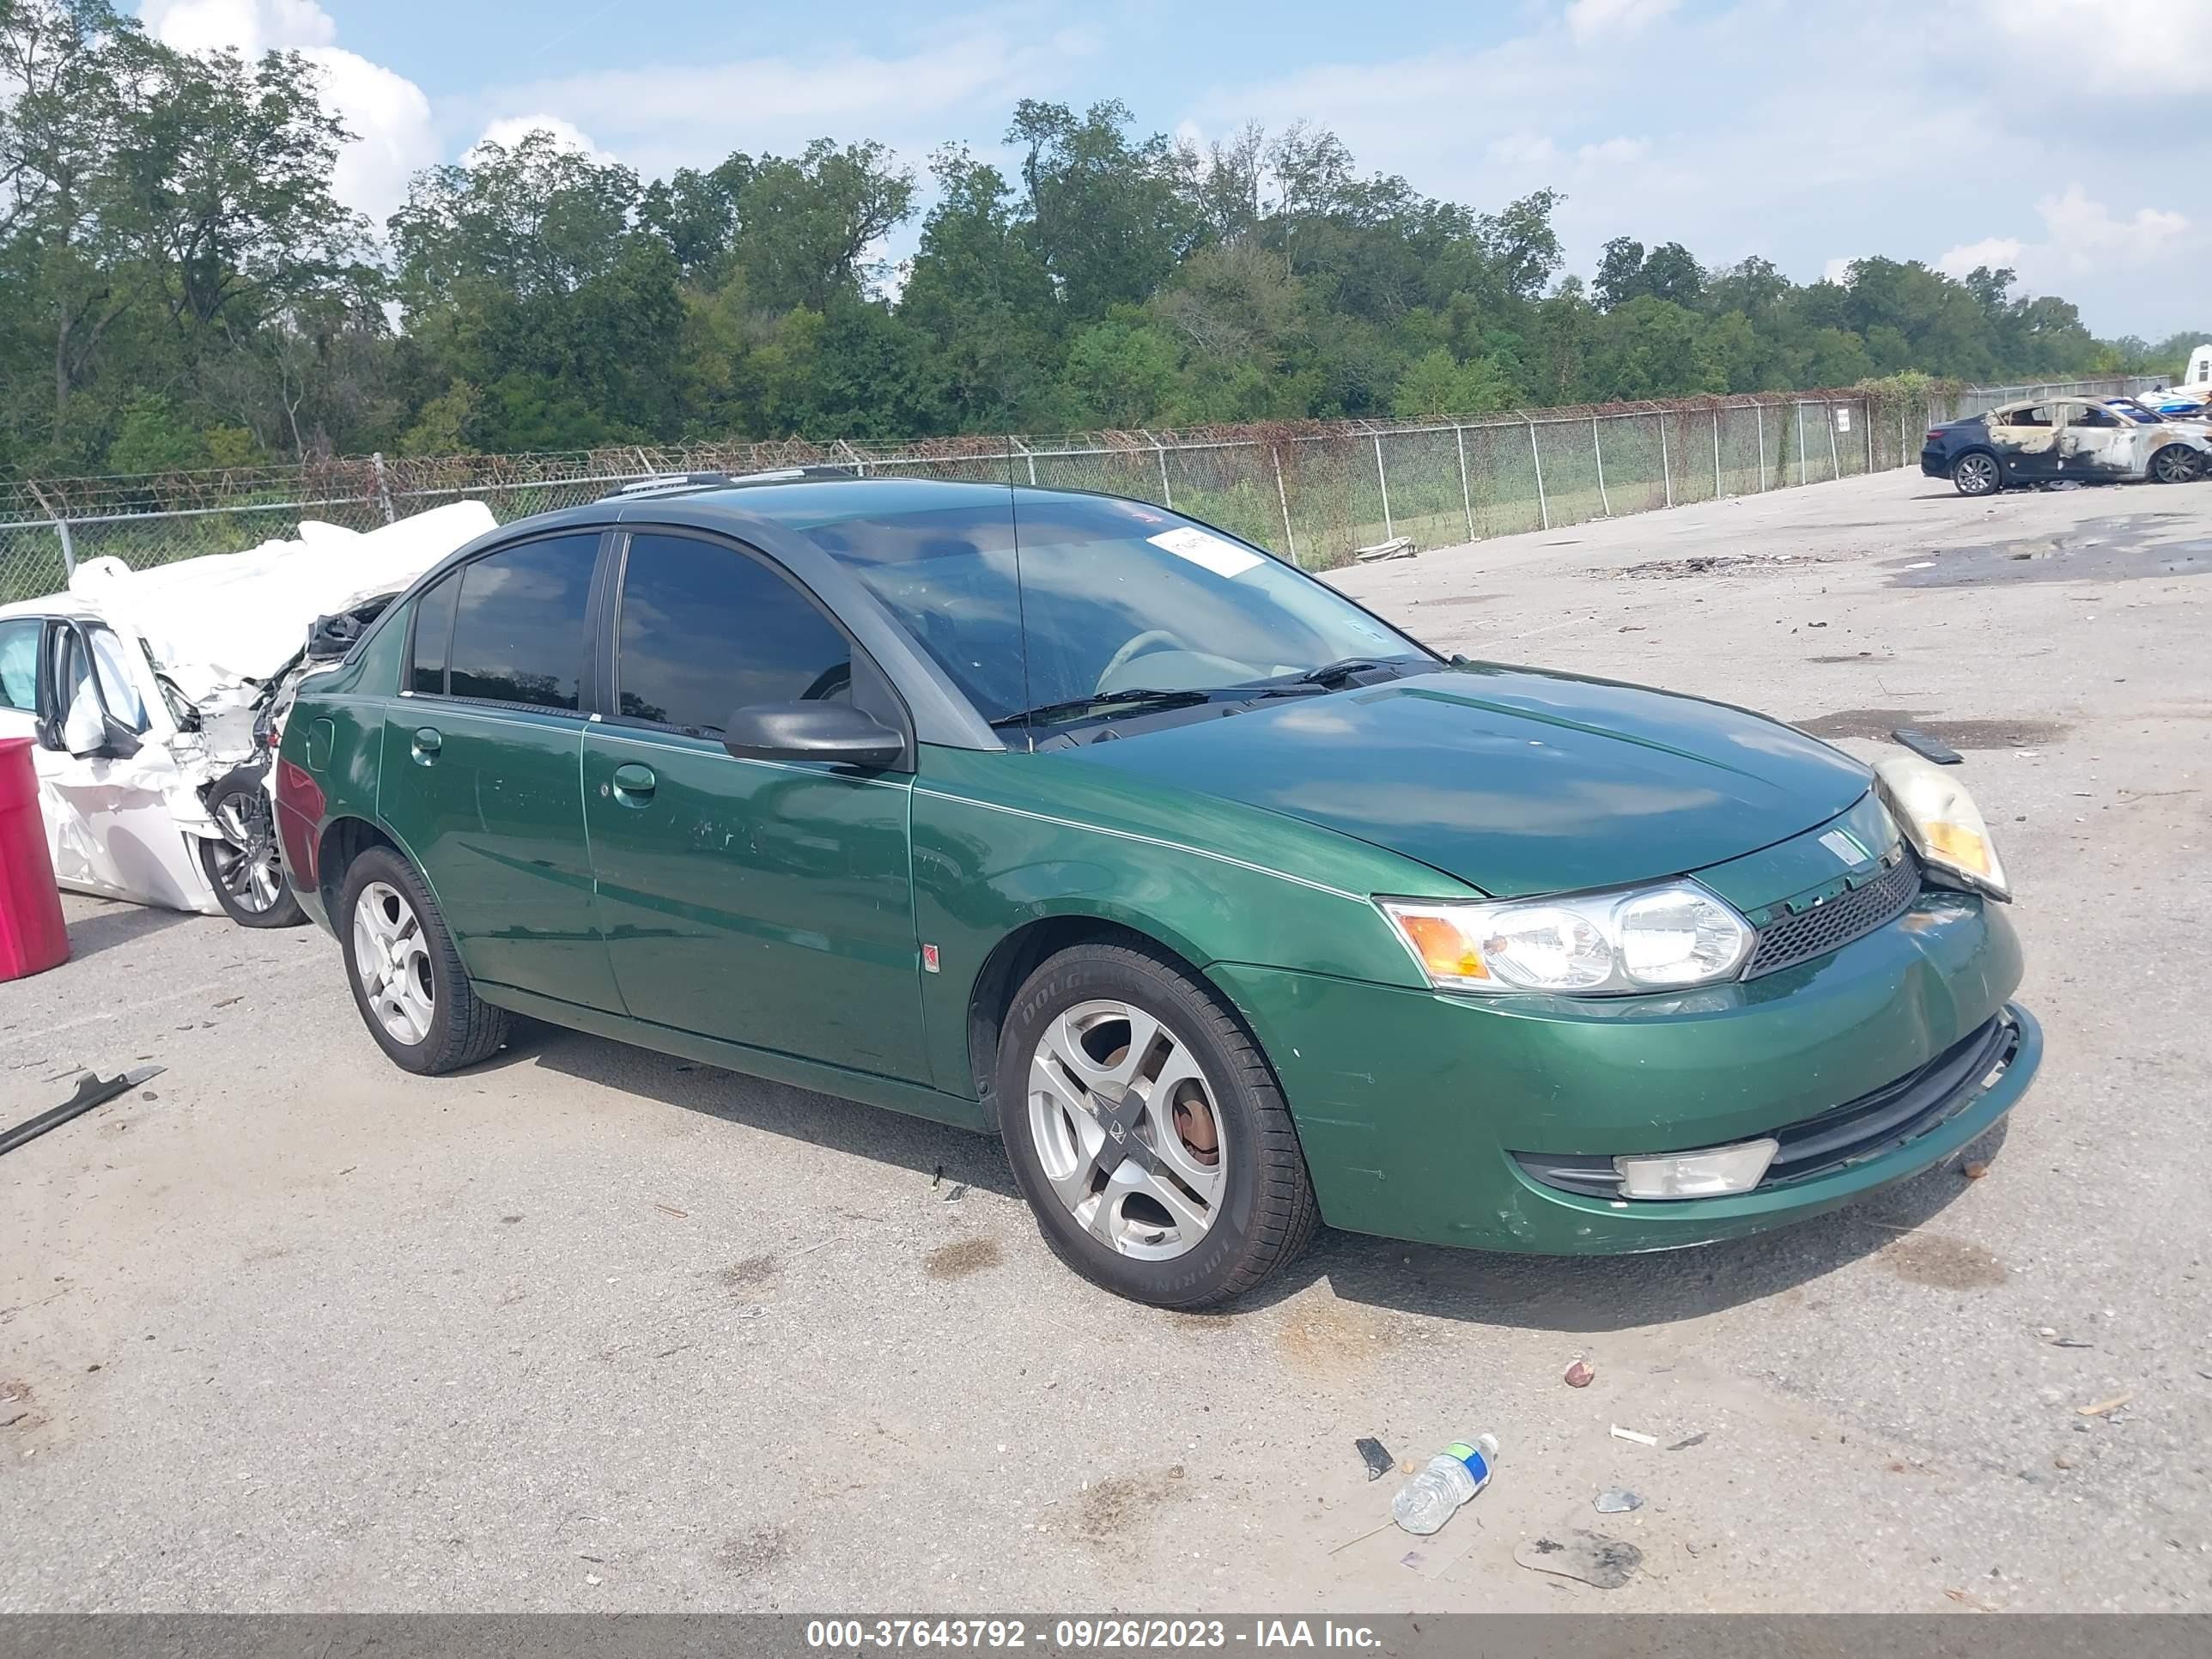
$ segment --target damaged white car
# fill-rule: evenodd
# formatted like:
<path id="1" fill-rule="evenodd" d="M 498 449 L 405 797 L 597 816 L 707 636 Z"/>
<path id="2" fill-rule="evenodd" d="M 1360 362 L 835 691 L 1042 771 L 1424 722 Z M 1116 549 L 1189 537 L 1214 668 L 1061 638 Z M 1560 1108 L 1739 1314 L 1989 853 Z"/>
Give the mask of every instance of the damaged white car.
<path id="1" fill-rule="evenodd" d="M 367 621 L 439 560 L 496 525 L 488 507 L 461 501 L 365 533 L 311 520 L 295 537 L 236 554 L 204 556 L 135 573 L 112 556 L 81 564 L 64 592 L 0 607 L 0 737 L 33 736 L 40 804 L 56 877 L 63 888 L 181 910 L 227 915 L 245 927 L 283 927 L 305 919 L 287 884 L 275 844 L 267 775 L 295 684 L 319 661 L 342 657 Z"/>

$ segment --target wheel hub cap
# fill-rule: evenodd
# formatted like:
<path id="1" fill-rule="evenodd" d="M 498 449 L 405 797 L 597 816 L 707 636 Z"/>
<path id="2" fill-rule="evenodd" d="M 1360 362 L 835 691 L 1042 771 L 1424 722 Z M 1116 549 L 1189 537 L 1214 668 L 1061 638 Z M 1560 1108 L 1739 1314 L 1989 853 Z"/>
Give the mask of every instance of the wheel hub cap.
<path id="1" fill-rule="evenodd" d="M 1188 1253 L 1212 1230 L 1226 1191 L 1221 1124 L 1209 1082 L 1184 1040 L 1164 1022 L 1128 1003 L 1098 999 L 1069 1009 L 1049 1024 L 1032 1054 L 1027 1106 L 1032 1141 L 1053 1194 L 1089 1233 L 1122 1255 L 1166 1261 Z"/>

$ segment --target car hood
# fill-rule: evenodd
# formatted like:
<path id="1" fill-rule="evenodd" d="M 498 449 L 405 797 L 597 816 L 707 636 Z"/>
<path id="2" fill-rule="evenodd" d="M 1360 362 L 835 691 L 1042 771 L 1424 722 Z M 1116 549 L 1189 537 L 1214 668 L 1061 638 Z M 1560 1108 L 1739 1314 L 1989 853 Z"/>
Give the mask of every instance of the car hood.
<path id="1" fill-rule="evenodd" d="M 1866 793 L 1871 774 L 1851 758 L 1778 722 L 1724 705 L 1630 685 L 1520 668 L 1475 665 L 1081 745 L 1064 758 L 1284 814 L 1391 849 L 1499 897 L 1603 887 L 1688 872 L 1780 842 L 1836 816 Z"/>

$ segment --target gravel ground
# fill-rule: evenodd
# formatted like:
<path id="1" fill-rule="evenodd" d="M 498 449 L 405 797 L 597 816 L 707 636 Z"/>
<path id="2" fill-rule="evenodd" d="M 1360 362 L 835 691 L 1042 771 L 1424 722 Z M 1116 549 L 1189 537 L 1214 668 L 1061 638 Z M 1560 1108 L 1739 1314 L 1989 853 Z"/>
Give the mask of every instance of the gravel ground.
<path id="1" fill-rule="evenodd" d="M 163 1064 L 160 1079 L 0 1162 L 0 1609 L 1973 1609 L 2203 1608 L 2212 1598 L 2212 1339 L 2208 1339 L 2207 1061 L 2191 1033 L 2212 952 L 2212 486 L 1962 499 L 1917 475 L 1893 474 L 1442 551 L 1345 574 L 1342 585 L 1441 647 L 1655 683 L 1753 705 L 1856 741 L 1910 720 L 1957 744 L 2013 870 L 2048 1055 L 2042 1079 L 1970 1182 L 1956 1164 L 1791 1231 L 1680 1255 L 1562 1262 L 1452 1253 L 1329 1234 L 1267 1294 L 1224 1316 L 1163 1316 L 1091 1291 L 1049 1258 L 989 1141 L 586 1037 L 539 1030 L 475 1074 L 430 1082 L 391 1070 L 358 1024 L 328 939 L 71 899 L 72 963 L 0 993 L 0 1121 L 64 1098 L 76 1068 Z M 1494 1486 L 1413 1565 L 1351 1443 L 1370 1433 L 1408 1460 L 1485 1428 L 1505 1445 Z M 1569 1526 L 1597 1527 L 1643 1553 L 1627 1586 L 1604 1592 L 1517 1566 L 1515 1546 Z M 1592 1495 L 1620 1484 L 1644 1495 L 1636 1514 L 1598 1517 Z M 1560 1383 L 1578 1355 L 1597 1371 L 1586 1390 Z"/>

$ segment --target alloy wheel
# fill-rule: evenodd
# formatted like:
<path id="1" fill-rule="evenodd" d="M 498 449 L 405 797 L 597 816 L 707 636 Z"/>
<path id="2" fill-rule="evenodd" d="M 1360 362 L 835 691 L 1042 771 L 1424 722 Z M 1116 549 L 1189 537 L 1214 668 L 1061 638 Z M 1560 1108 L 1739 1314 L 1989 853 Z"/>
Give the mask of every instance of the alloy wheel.
<path id="1" fill-rule="evenodd" d="M 273 908 L 283 898 L 284 884 L 270 803 L 264 793 L 256 788 L 226 793 L 213 805 L 212 816 L 223 836 L 212 848 L 216 877 L 240 908 L 261 915 Z"/>
<path id="2" fill-rule="evenodd" d="M 1069 1008 L 1049 1022 L 1032 1051 L 1026 1094 L 1031 1138 L 1050 1188 L 1085 1231 L 1122 1255 L 1149 1260 L 1172 1260 L 1194 1249 L 1213 1227 L 1226 1193 L 1226 1128 L 1213 1091 L 1188 1042 L 1164 1022 L 1130 1002 L 1095 999 Z"/>
<path id="3" fill-rule="evenodd" d="M 1954 478 L 1964 494 L 1973 495 L 1985 494 L 1994 489 L 1996 481 L 1996 471 L 1995 462 L 1986 456 L 1976 454 L 1966 457 L 1958 463 L 1954 471 Z"/>
<path id="4" fill-rule="evenodd" d="M 411 1048 L 427 1038 L 435 1012 L 434 988 L 428 951 L 420 921 L 407 898 L 392 885 L 377 881 L 363 888 L 355 907 L 353 923 L 354 957 L 364 998 L 379 1023 L 395 1041 Z"/>
<path id="5" fill-rule="evenodd" d="M 2158 453 L 2153 459 L 2152 470 L 2157 482 L 2170 483 L 2186 483 L 2195 476 L 2198 469 L 2197 459 L 2188 452 L 2176 445 Z"/>

